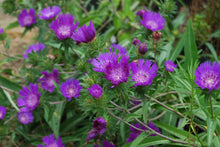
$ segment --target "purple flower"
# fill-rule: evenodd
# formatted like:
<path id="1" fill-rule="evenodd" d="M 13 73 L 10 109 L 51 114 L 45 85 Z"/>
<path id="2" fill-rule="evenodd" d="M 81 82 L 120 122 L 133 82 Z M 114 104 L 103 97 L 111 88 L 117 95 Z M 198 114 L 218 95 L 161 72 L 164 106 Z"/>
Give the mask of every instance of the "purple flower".
<path id="1" fill-rule="evenodd" d="M 145 10 L 141 9 L 137 11 L 136 15 L 140 16 L 142 18 L 144 13 L 149 11 L 145 8 Z"/>
<path id="2" fill-rule="evenodd" d="M 136 46 L 141 44 L 141 41 L 136 38 L 134 38 L 132 44 L 134 44 Z"/>
<path id="3" fill-rule="evenodd" d="M 6 112 L 6 108 L 4 106 L 0 106 L 0 119 L 4 119 Z"/>
<path id="4" fill-rule="evenodd" d="M 160 13 L 155 13 L 151 11 L 148 11 L 144 13 L 143 16 L 143 20 L 140 20 L 140 22 L 144 27 L 153 31 L 163 30 L 162 29 L 164 28 L 166 22 L 162 15 L 158 14 Z"/>
<path id="5" fill-rule="evenodd" d="M 127 81 L 129 74 L 129 64 L 128 66 L 129 55 L 125 55 L 127 56 L 122 56 L 121 60 L 116 62 L 111 62 L 106 66 L 106 70 L 104 71 L 105 75 L 105 78 L 111 81 L 112 84 L 117 85 L 123 82 L 127 82 Z"/>
<path id="6" fill-rule="evenodd" d="M 55 140 L 54 134 L 49 135 L 42 138 L 44 139 L 42 139 L 45 145 L 38 144 L 38 146 L 36 147 L 64 147 L 65 146 L 62 142 L 61 138 L 59 137 L 56 139 Z"/>
<path id="7" fill-rule="evenodd" d="M 4 31 L 4 29 L 2 28 L 0 28 L 0 33 L 1 35 Z"/>
<path id="8" fill-rule="evenodd" d="M 139 51 L 138 49 L 139 54 L 144 55 L 147 51 L 148 49 L 146 43 L 141 43 L 139 46 Z"/>
<path id="9" fill-rule="evenodd" d="M 43 71 L 42 73 L 44 76 L 44 78 L 39 78 L 38 82 L 39 80 L 41 83 L 41 87 L 46 90 L 50 92 L 53 92 L 55 87 L 53 83 L 54 82 L 58 84 L 59 84 L 59 79 L 58 75 L 59 75 L 58 71 L 55 69 L 53 69 L 52 73 L 48 73 L 47 71 Z"/>
<path id="10" fill-rule="evenodd" d="M 178 66 L 171 61 L 172 60 L 168 60 L 164 62 L 165 67 L 168 72 L 170 72 L 174 71 L 174 69 Z"/>
<path id="11" fill-rule="evenodd" d="M 80 96 L 79 94 L 81 89 L 82 89 L 82 86 L 79 85 L 80 82 L 77 80 L 73 79 L 69 79 L 67 80 L 61 84 L 60 89 L 62 93 L 62 94 L 66 99 L 67 97 L 69 102 L 72 98 L 72 97 L 76 98 Z"/>
<path id="12" fill-rule="evenodd" d="M 23 55 L 24 60 L 25 59 L 28 58 L 28 54 L 32 54 L 32 52 L 33 52 L 37 53 L 36 52 L 40 53 L 45 47 L 45 45 L 41 43 L 38 43 L 37 41 L 37 43 L 30 46 L 29 47 L 25 52 Z"/>
<path id="13" fill-rule="evenodd" d="M 134 141 L 142 132 L 135 129 L 131 127 L 129 127 L 132 133 L 129 134 L 129 138 L 125 140 L 127 140 L 127 143 Z M 161 133 L 157 127 L 151 122 L 150 122 L 146 125 L 155 131 L 159 133 Z M 139 126 L 139 124 L 133 124 L 133 123 L 131 124 L 137 128 L 144 130 L 149 130 L 147 128 L 143 126 Z M 156 134 L 152 134 L 147 137 L 152 136 L 156 136 Z"/>
<path id="14" fill-rule="evenodd" d="M 26 9 L 22 10 L 23 11 L 19 14 L 18 18 L 18 21 L 21 27 L 31 26 L 32 24 L 36 23 L 35 11 L 32 7 L 29 11 L 29 13 Z"/>
<path id="15" fill-rule="evenodd" d="M 17 101 L 19 107 L 22 106 L 23 106 L 20 110 L 22 111 L 20 112 L 25 112 L 32 111 L 38 106 L 41 94 L 41 92 L 40 94 L 38 90 L 38 86 L 39 85 L 30 83 L 28 87 L 25 86 L 19 91 L 19 95 L 22 96 L 18 98 Z"/>
<path id="16" fill-rule="evenodd" d="M 138 63 L 132 62 L 130 64 L 130 68 L 132 72 L 132 81 L 136 81 L 135 86 L 142 86 L 151 85 L 153 78 L 155 77 L 158 70 L 158 68 L 156 64 L 151 62 L 152 61 L 146 60 L 144 64 L 144 59 L 140 59 L 139 58 Z"/>
<path id="17" fill-rule="evenodd" d="M 93 41 L 95 37 L 95 30 L 94 25 L 92 21 L 90 21 L 90 25 L 88 27 L 85 25 L 82 26 L 78 28 L 78 29 L 74 34 L 73 32 L 72 39 L 76 41 L 78 42 L 76 43 L 83 43 L 81 42 L 86 43 L 88 43 Z"/>
<path id="18" fill-rule="evenodd" d="M 210 61 L 207 61 L 207 62 L 200 64 L 199 68 L 198 66 L 194 74 L 196 76 L 196 80 L 194 81 L 200 88 L 205 89 L 205 88 L 209 89 L 209 91 L 213 90 L 213 89 L 217 90 L 220 85 L 220 64 L 216 62 L 213 62 L 212 66 Z"/>
<path id="19" fill-rule="evenodd" d="M 76 24 L 72 24 L 74 23 L 74 16 L 73 16 L 70 14 L 60 14 L 49 26 L 49 28 L 53 30 L 56 35 L 58 39 L 63 40 L 69 38 L 73 35 L 74 31 L 77 27 L 79 23 L 80 22 L 76 22 Z"/>
<path id="20" fill-rule="evenodd" d="M 19 112 L 21 113 L 17 113 L 18 119 L 22 124 L 28 124 L 32 122 L 33 122 L 34 117 L 33 116 L 31 112 Z"/>
<path id="21" fill-rule="evenodd" d="M 89 93 L 95 98 L 97 99 L 101 97 L 103 92 L 102 88 L 100 88 L 102 87 L 97 84 L 93 84 L 90 88 L 88 88 Z"/>
<path id="22" fill-rule="evenodd" d="M 122 46 L 117 44 L 112 44 L 110 48 L 109 49 L 110 52 L 113 52 L 119 56 L 122 56 L 126 54 L 127 53 L 127 49 L 126 51 L 125 47 Z"/>
<path id="23" fill-rule="evenodd" d="M 98 57 L 93 59 L 92 62 L 93 66 L 97 67 L 92 69 L 95 71 L 98 72 L 104 72 L 106 69 L 107 65 L 113 62 L 117 62 L 118 61 L 118 57 L 115 53 L 109 52 L 107 53 L 103 53 L 98 56 Z"/>
<path id="24" fill-rule="evenodd" d="M 60 7 L 56 6 L 53 6 L 51 10 L 51 7 L 49 6 L 46 8 L 45 8 L 39 12 L 38 16 L 40 19 L 49 20 L 54 18 L 54 16 L 55 18 L 57 14 L 61 11 Z"/>
<path id="25" fill-rule="evenodd" d="M 92 130 L 89 131 L 88 136 L 86 140 L 90 140 L 94 138 L 99 134 L 100 136 L 103 135 L 104 131 L 105 132 L 107 128 L 107 122 L 102 117 L 98 117 L 97 119 L 93 121 L 93 126 Z"/>

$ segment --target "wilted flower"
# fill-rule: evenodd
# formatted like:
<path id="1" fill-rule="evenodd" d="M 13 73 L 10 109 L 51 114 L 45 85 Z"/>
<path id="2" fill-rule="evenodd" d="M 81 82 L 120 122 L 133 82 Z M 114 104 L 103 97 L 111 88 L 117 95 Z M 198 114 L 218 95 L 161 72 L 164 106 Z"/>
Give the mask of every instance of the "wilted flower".
<path id="1" fill-rule="evenodd" d="M 127 53 L 127 49 L 126 51 L 125 47 L 122 46 L 117 44 L 112 44 L 110 48 L 109 49 L 110 52 L 113 52 L 119 56 L 122 56 L 126 54 Z"/>
<path id="2" fill-rule="evenodd" d="M 158 70 L 158 68 L 156 64 L 151 62 L 152 61 L 146 60 L 144 64 L 144 59 L 140 59 L 139 58 L 138 63 L 132 62 L 130 64 L 130 68 L 132 72 L 132 81 L 136 81 L 135 86 L 142 86 L 151 85 L 153 78 L 155 77 Z"/>
<path id="3" fill-rule="evenodd" d="M 171 61 L 172 60 L 168 60 L 164 62 L 165 67 L 168 72 L 170 72 L 174 71 L 174 69 L 178 66 Z"/>
<path id="4" fill-rule="evenodd" d="M 55 140 L 54 134 L 49 135 L 42 138 L 44 139 L 42 139 L 45 145 L 38 144 L 38 146 L 36 147 L 64 147 L 65 146 L 62 142 L 61 138 L 59 137 L 56 139 Z"/>
<path id="5" fill-rule="evenodd" d="M 44 76 L 44 78 L 39 78 L 41 79 L 37 80 L 41 82 L 41 87 L 46 90 L 50 92 L 53 92 L 55 87 L 53 82 L 57 83 L 58 85 L 59 83 L 59 79 L 58 75 L 59 75 L 58 71 L 55 69 L 53 69 L 52 73 L 48 73 L 47 71 L 43 71 L 42 73 Z"/>
<path id="6" fill-rule="evenodd" d="M 31 26 L 32 24 L 36 23 L 35 11 L 32 7 L 29 11 L 29 13 L 26 9 L 22 10 L 23 11 L 19 14 L 18 18 L 18 21 L 21 27 Z"/>
<path id="7" fill-rule="evenodd" d="M 38 86 L 39 85 L 35 84 L 30 83 L 28 87 L 24 86 L 19 92 L 19 95 L 22 96 L 18 98 L 17 101 L 19 107 L 23 106 L 20 110 L 22 111 L 20 112 L 25 112 L 32 111 L 38 106 L 41 94 L 38 90 Z"/>
<path id="8" fill-rule="evenodd" d="M 102 88 L 100 88 L 102 87 L 97 84 L 93 84 L 90 88 L 88 88 L 89 93 L 95 98 L 97 99 L 101 97 L 103 92 Z"/>
<path id="9" fill-rule="evenodd" d="M 122 56 L 122 59 L 121 57 L 120 61 L 115 62 L 111 62 L 106 66 L 106 70 L 104 71 L 105 75 L 105 78 L 111 81 L 112 84 L 117 85 L 123 82 L 127 82 L 128 77 L 129 73 L 129 66 L 128 62 L 129 58 L 129 55 L 124 55 L 126 56 Z"/>
<path id="10" fill-rule="evenodd" d="M 200 65 L 196 70 L 194 74 L 196 76 L 196 80 L 194 81 L 200 88 L 205 89 L 205 88 L 209 89 L 209 91 L 213 90 L 213 89 L 217 90 L 220 85 L 220 64 L 216 62 L 213 62 L 212 66 L 210 61 L 207 61 L 207 62 L 200 64 Z"/>
<path id="11" fill-rule="evenodd" d="M 6 112 L 6 108 L 4 106 L 0 106 L 0 119 L 4 119 Z"/>
<path id="12" fill-rule="evenodd" d="M 25 52 L 23 55 L 23 56 L 24 59 L 28 58 L 28 54 L 32 54 L 32 52 L 35 52 L 36 54 L 36 52 L 40 53 L 45 47 L 45 45 L 41 43 L 37 43 L 35 44 L 34 44 L 30 46 L 29 47 Z"/>
<path id="13" fill-rule="evenodd" d="M 77 80 L 73 79 L 69 79 L 67 80 L 61 84 L 60 89 L 62 93 L 62 94 L 66 99 L 67 97 L 69 102 L 72 98 L 72 97 L 76 98 L 80 96 L 79 94 L 81 89 L 82 89 L 82 86 L 79 85 L 80 82 Z"/>
<path id="14" fill-rule="evenodd" d="M 97 57 L 92 60 L 92 65 L 96 67 L 97 68 L 93 68 L 94 71 L 99 72 L 104 72 L 106 70 L 106 66 L 110 63 L 119 61 L 118 60 L 118 55 L 114 54 L 116 53 L 109 52 L 107 53 L 102 53 Z"/>
<path id="15" fill-rule="evenodd" d="M 157 31 L 156 31 L 152 33 L 152 39 L 156 42 L 157 42 L 161 39 L 162 35 L 162 33 Z"/>
<path id="16" fill-rule="evenodd" d="M 136 38 L 134 38 L 132 44 L 134 44 L 136 46 L 141 44 L 141 41 Z"/>
<path id="17" fill-rule="evenodd" d="M 99 134 L 100 136 L 103 135 L 103 134 L 106 130 L 107 127 L 107 123 L 104 118 L 100 117 L 97 118 L 97 119 L 93 121 L 93 126 L 92 130 L 89 131 L 88 136 L 86 140 L 90 140 L 94 138 Z"/>
<path id="18" fill-rule="evenodd" d="M 70 14 L 61 14 L 49 25 L 50 29 L 52 29 L 56 35 L 58 39 L 63 40 L 69 38 L 73 35 L 74 31 L 77 27 L 79 23 L 80 22 L 76 22 L 76 24 L 72 24 L 74 23 L 74 16 L 73 16 Z"/>
<path id="19" fill-rule="evenodd" d="M 143 42 L 143 44 L 142 42 L 139 46 L 139 49 L 138 50 L 139 54 L 143 55 L 147 52 L 148 48 L 147 49 L 147 44 Z"/>
<path id="20" fill-rule="evenodd" d="M 95 30 L 94 25 L 92 21 L 90 21 L 90 25 L 88 27 L 85 25 L 82 26 L 78 28 L 78 29 L 74 34 L 73 32 L 72 39 L 76 41 L 78 42 L 76 43 L 83 43 L 81 42 L 85 43 L 88 43 L 94 40 L 95 36 Z"/>
<path id="21" fill-rule="evenodd" d="M 4 31 L 4 29 L 2 28 L 0 28 L 0 33 L 1 35 Z"/>
<path id="22" fill-rule="evenodd" d="M 131 127 L 129 127 L 132 133 L 129 134 L 129 138 L 125 140 L 127 140 L 127 143 L 134 141 L 141 133 L 142 132 Z M 150 122 L 146 125 L 149 127 L 155 131 L 155 132 L 160 133 L 161 133 L 157 127 L 151 122 Z M 149 130 L 147 128 L 143 126 L 139 126 L 139 124 L 131 124 L 137 128 L 144 130 Z M 152 136 L 156 136 L 156 134 L 152 134 L 147 137 Z"/>
<path id="23" fill-rule="evenodd" d="M 166 22 L 162 15 L 158 14 L 160 13 L 155 13 L 151 11 L 148 11 L 144 13 L 143 16 L 143 20 L 140 20 L 140 22 L 144 27 L 153 31 L 163 30 L 162 29 L 164 28 Z"/>
<path id="24" fill-rule="evenodd" d="M 34 117 L 33 116 L 31 112 L 19 112 L 21 113 L 17 113 L 18 119 L 22 124 L 28 124 L 32 122 L 33 122 Z"/>
<path id="25" fill-rule="evenodd" d="M 38 16 L 40 19 L 49 20 L 54 18 L 54 16 L 55 18 L 57 14 L 61 11 L 60 7 L 56 6 L 53 6 L 51 10 L 51 7 L 49 6 L 46 8 L 45 8 L 39 12 Z"/>

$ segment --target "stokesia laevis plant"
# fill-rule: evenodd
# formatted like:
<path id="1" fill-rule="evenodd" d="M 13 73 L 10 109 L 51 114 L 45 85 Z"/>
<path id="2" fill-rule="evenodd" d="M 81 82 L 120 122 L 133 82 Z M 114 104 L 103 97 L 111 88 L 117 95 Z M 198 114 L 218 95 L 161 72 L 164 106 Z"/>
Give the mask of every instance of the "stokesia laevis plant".
<path id="1" fill-rule="evenodd" d="M 36 53 L 36 52 L 39 53 L 43 50 L 44 50 L 45 46 L 43 43 L 38 43 L 37 41 L 37 43 L 30 46 L 29 47 L 25 52 L 23 55 L 24 60 L 25 59 L 28 58 L 28 54 L 32 54 L 33 52 Z"/>
<path id="2" fill-rule="evenodd" d="M 6 112 L 6 108 L 4 106 L 0 106 L 0 119 L 4 119 Z"/>
<path id="3" fill-rule="evenodd" d="M 42 138 L 43 141 L 45 145 L 38 144 L 37 147 L 65 147 L 65 146 L 62 141 L 60 137 L 59 137 L 56 139 L 54 135 L 55 134 L 51 134 L 51 135 L 46 136 Z"/>
<path id="4" fill-rule="evenodd" d="M 164 62 L 165 67 L 168 72 L 170 72 L 174 71 L 175 68 L 176 70 L 177 65 L 172 62 L 172 60 L 168 60 Z"/>
<path id="5" fill-rule="evenodd" d="M 18 18 L 18 21 L 21 27 L 27 27 L 31 26 L 31 25 L 36 23 L 35 11 L 32 7 L 30 10 L 29 8 L 29 13 L 27 9 L 21 10 L 23 11 L 19 14 Z"/>
<path id="6" fill-rule="evenodd" d="M 100 98 L 102 95 L 103 91 L 100 85 L 96 84 L 94 84 L 89 88 L 88 89 L 88 90 L 90 94 L 91 95 L 96 99 Z"/>
<path id="7" fill-rule="evenodd" d="M 61 11 L 60 7 L 56 6 L 52 6 L 52 8 L 48 6 L 48 7 L 45 8 L 40 11 L 38 15 L 39 18 L 45 20 L 50 20 L 56 17 L 59 13 Z"/>

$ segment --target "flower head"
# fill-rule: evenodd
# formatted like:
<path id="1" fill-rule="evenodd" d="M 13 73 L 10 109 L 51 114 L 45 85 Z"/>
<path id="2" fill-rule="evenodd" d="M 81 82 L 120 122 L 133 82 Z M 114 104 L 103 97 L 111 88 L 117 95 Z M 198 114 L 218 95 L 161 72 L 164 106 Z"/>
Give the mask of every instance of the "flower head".
<path id="1" fill-rule="evenodd" d="M 211 63 L 212 62 L 207 61 L 207 62 L 200 64 L 200 65 L 196 70 L 194 74 L 196 76 L 196 80 L 194 81 L 200 88 L 205 89 L 205 88 L 209 89 L 209 91 L 213 90 L 213 89 L 217 90 L 220 85 L 220 64 L 216 62 L 213 62 L 212 66 Z"/>
<path id="2" fill-rule="evenodd" d="M 174 69 L 178 66 L 171 61 L 172 60 L 168 60 L 164 62 L 165 67 L 168 72 L 170 72 L 174 71 Z"/>
<path id="3" fill-rule="evenodd" d="M 131 127 L 129 127 L 132 133 L 129 134 L 129 138 L 125 140 L 127 140 L 127 143 L 134 141 L 141 133 L 142 132 Z M 155 131 L 155 132 L 160 133 L 161 133 L 157 127 L 151 122 L 150 122 L 146 125 L 149 127 Z M 138 124 L 131 124 L 137 128 L 144 130 L 149 130 L 145 127 L 143 126 L 141 126 Z M 150 134 L 152 135 L 148 135 L 150 136 L 154 136 L 157 134 Z"/>
<path id="4" fill-rule="evenodd" d="M 49 28 L 53 30 L 56 35 L 58 39 L 63 40 L 69 38 L 73 35 L 74 31 L 77 27 L 79 24 L 79 22 L 76 22 L 76 24 L 72 24 L 74 23 L 74 16 L 73 16 L 70 14 L 60 14 L 49 26 Z"/>
<path id="5" fill-rule="evenodd" d="M 78 29 L 74 34 L 73 32 L 72 39 L 76 41 L 78 42 L 76 43 L 83 43 L 81 42 L 85 43 L 88 43 L 94 40 L 95 36 L 95 30 L 94 25 L 92 21 L 90 21 L 90 25 L 88 27 L 85 25 L 82 26 L 78 28 Z"/>
<path id="6" fill-rule="evenodd" d="M 105 75 L 105 78 L 111 81 L 112 84 L 117 85 L 123 82 L 127 82 L 127 81 L 129 74 L 129 66 L 128 62 L 129 58 L 129 55 L 125 55 L 124 57 L 123 55 L 120 61 L 112 62 L 111 62 L 106 66 L 106 70 L 104 71 Z"/>
<path id="7" fill-rule="evenodd" d="M 29 13 L 26 9 L 22 10 L 23 11 L 19 14 L 18 18 L 18 21 L 21 27 L 31 26 L 32 24 L 36 23 L 35 11 L 32 7 L 29 11 Z"/>
<path id="8" fill-rule="evenodd" d="M 100 144 L 100 146 L 97 144 L 92 147 L 114 147 L 116 146 L 110 142 L 107 141 L 109 140 L 103 140 L 102 146 Z"/>
<path id="9" fill-rule="evenodd" d="M 24 60 L 25 59 L 28 58 L 28 54 L 32 54 L 32 52 L 33 52 L 37 53 L 36 52 L 40 53 L 45 47 L 45 45 L 41 43 L 38 43 L 37 41 L 37 43 L 30 46 L 29 47 L 25 52 L 23 55 Z"/>
<path id="10" fill-rule="evenodd" d="M 141 44 L 141 41 L 136 38 L 134 38 L 132 44 L 134 44 L 136 46 Z"/>
<path id="11" fill-rule="evenodd" d="M 126 51 L 125 47 L 122 46 L 117 44 L 112 44 L 110 48 L 109 49 L 110 52 L 113 52 L 119 56 L 122 56 L 126 54 L 127 53 L 127 49 Z"/>
<path id="12" fill-rule="evenodd" d="M 90 88 L 88 88 L 89 93 L 95 98 L 97 99 L 101 97 L 103 92 L 102 88 L 100 88 L 102 87 L 97 84 L 93 84 Z"/>
<path id="13" fill-rule="evenodd" d="M 32 111 L 38 106 L 41 94 L 41 92 L 40 94 L 38 90 L 38 86 L 39 85 L 30 83 L 28 87 L 25 86 L 19 91 L 19 95 L 22 96 L 18 98 L 17 101 L 19 107 L 22 106 L 23 106 L 20 110 L 22 111 L 20 112 L 25 112 Z"/>
<path id="14" fill-rule="evenodd" d="M 38 16 L 40 19 L 49 20 L 54 18 L 54 16 L 55 18 L 57 14 L 61 11 L 60 7 L 56 6 L 53 6 L 51 10 L 51 7 L 49 6 L 46 8 L 45 8 L 39 12 Z"/>
<path id="15" fill-rule="evenodd" d="M 99 134 L 100 136 L 103 135 L 104 131 L 105 132 L 107 128 L 107 123 L 104 118 L 100 117 L 97 118 L 97 119 L 93 121 L 93 126 L 92 130 L 89 131 L 88 136 L 86 140 L 90 140 L 94 138 Z"/>
<path id="16" fill-rule="evenodd" d="M 158 14 L 160 13 L 155 13 L 151 11 L 148 11 L 144 13 L 143 16 L 143 20 L 140 20 L 140 22 L 144 27 L 153 31 L 163 30 L 162 29 L 164 28 L 166 22 L 162 15 Z"/>
<path id="17" fill-rule="evenodd" d="M 6 112 L 6 108 L 4 106 L 0 106 L 0 119 L 4 119 Z"/>
<path id="18" fill-rule="evenodd" d="M 42 73 L 44 76 L 44 78 L 39 78 L 38 82 L 39 80 L 41 83 L 41 87 L 46 90 L 50 92 L 53 92 L 55 87 L 53 82 L 57 83 L 58 85 L 59 83 L 59 79 L 58 75 L 59 75 L 58 71 L 55 69 L 53 69 L 52 73 L 48 73 L 47 71 L 43 71 Z"/>
<path id="19" fill-rule="evenodd" d="M 148 48 L 147 49 L 147 44 L 143 42 L 143 44 L 142 42 L 139 46 L 139 51 L 138 49 L 139 54 L 143 55 L 147 52 Z"/>
<path id="20" fill-rule="evenodd" d="M 144 59 L 140 59 L 139 58 L 138 63 L 132 62 L 130 64 L 130 68 L 132 72 L 132 81 L 136 81 L 135 86 L 142 86 L 151 85 L 153 78 L 155 77 L 158 70 L 158 68 L 156 64 L 151 62 L 152 61 L 146 60 L 144 63 Z"/>
<path id="21" fill-rule="evenodd" d="M 19 112 L 21 113 L 17 113 L 18 119 L 22 124 L 28 124 L 32 122 L 33 122 L 34 117 L 33 116 L 31 112 Z"/>
<path id="22" fill-rule="evenodd" d="M 94 71 L 99 72 L 103 72 L 105 71 L 108 64 L 113 62 L 117 62 L 118 60 L 118 55 L 114 54 L 116 53 L 109 52 L 107 53 L 102 53 L 97 57 L 92 60 L 93 67 L 94 66 L 97 68 L 93 68 Z"/>
<path id="23" fill-rule="evenodd" d="M 4 31 L 4 29 L 2 28 L 0 28 L 0 33 L 1 35 Z"/>
<path id="24" fill-rule="evenodd" d="M 69 79 L 67 80 L 61 84 L 60 89 L 62 93 L 62 94 L 66 99 L 67 97 L 69 102 L 72 98 L 72 97 L 76 98 L 80 96 L 79 94 L 81 89 L 82 89 L 82 86 L 79 85 L 80 82 L 77 80 L 73 79 Z"/>
<path id="25" fill-rule="evenodd" d="M 40 144 L 36 147 L 64 147 L 65 146 L 62 142 L 61 138 L 59 137 L 56 139 L 55 140 L 54 134 L 49 135 L 42 138 L 44 139 L 42 139 L 45 145 L 42 145 Z"/>

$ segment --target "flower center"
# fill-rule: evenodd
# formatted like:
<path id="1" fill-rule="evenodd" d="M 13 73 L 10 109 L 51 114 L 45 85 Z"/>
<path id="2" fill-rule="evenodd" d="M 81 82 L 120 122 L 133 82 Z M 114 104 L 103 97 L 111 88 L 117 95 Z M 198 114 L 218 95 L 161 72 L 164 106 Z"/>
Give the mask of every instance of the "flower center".
<path id="1" fill-rule="evenodd" d="M 58 147 L 57 143 L 56 142 L 54 143 L 47 146 L 48 147 Z"/>
<path id="2" fill-rule="evenodd" d="M 51 76 L 48 80 L 48 86 L 53 86 L 54 85 L 53 82 L 55 82 L 55 79 L 52 77 Z"/>
<path id="3" fill-rule="evenodd" d="M 112 73 L 112 77 L 115 81 L 119 81 L 123 76 L 123 72 L 125 72 L 121 69 L 123 68 L 117 68 L 113 70 Z"/>
<path id="4" fill-rule="evenodd" d="M 47 17 L 49 17 L 54 15 L 54 12 L 49 12 L 44 15 Z"/>
<path id="5" fill-rule="evenodd" d="M 20 116 L 20 121 L 23 122 L 27 122 L 28 118 L 28 115 L 24 113 Z"/>
<path id="6" fill-rule="evenodd" d="M 58 29 L 58 33 L 62 35 L 63 36 L 70 36 L 71 35 L 70 32 L 71 34 L 70 30 L 71 31 L 69 26 L 63 25 L 64 26 L 60 26 Z"/>
<path id="7" fill-rule="evenodd" d="M 38 97 L 34 94 L 30 94 L 27 99 L 26 102 L 29 107 L 32 107 L 36 105 L 38 101 Z"/>
<path id="8" fill-rule="evenodd" d="M 4 115 L 2 114 L 4 113 L 0 112 L 0 118 Z"/>
<path id="9" fill-rule="evenodd" d="M 158 24 L 154 21 L 149 21 L 145 24 L 148 26 L 152 29 L 156 29 L 158 26 Z"/>
<path id="10" fill-rule="evenodd" d="M 149 80 L 149 74 L 147 72 L 139 71 L 141 72 L 137 73 L 135 81 L 138 83 L 142 83 L 150 81 Z"/>
<path id="11" fill-rule="evenodd" d="M 32 22 L 32 17 L 28 15 L 28 17 L 27 15 L 24 19 L 24 25 L 30 25 Z"/>
<path id="12" fill-rule="evenodd" d="M 215 73 L 211 71 L 212 72 L 210 72 L 202 77 L 202 79 L 206 88 L 214 88 L 218 83 L 218 75 Z"/>
<path id="13" fill-rule="evenodd" d="M 74 96 L 76 93 L 76 88 L 73 86 L 69 86 L 71 87 L 67 88 L 67 92 L 69 96 Z"/>

